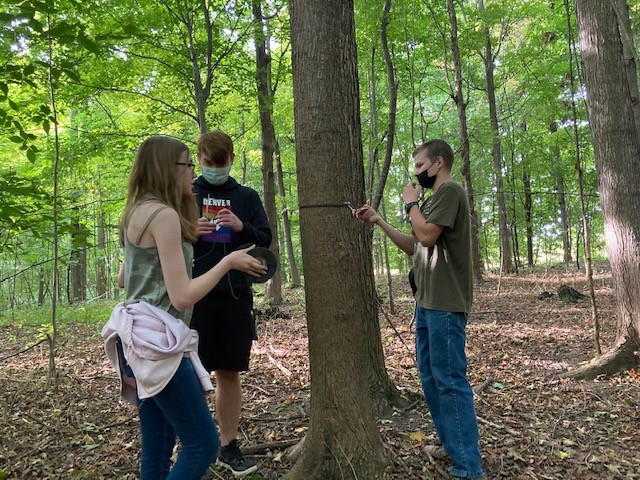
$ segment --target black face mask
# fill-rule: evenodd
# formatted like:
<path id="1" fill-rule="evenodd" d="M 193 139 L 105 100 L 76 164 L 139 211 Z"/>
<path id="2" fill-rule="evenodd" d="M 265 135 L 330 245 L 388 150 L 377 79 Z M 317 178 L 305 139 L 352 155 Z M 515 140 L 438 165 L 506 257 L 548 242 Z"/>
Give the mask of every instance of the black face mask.
<path id="1" fill-rule="evenodd" d="M 418 182 L 422 188 L 428 189 L 433 187 L 437 177 L 437 172 L 433 176 L 429 176 L 428 171 L 433 164 L 431 166 L 419 174 L 417 177 Z"/>

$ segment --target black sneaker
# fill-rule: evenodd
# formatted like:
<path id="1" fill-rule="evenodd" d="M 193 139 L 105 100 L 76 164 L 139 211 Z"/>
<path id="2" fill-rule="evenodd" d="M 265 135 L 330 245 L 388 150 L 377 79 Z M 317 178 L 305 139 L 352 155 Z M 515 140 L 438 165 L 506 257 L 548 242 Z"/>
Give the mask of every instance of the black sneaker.
<path id="1" fill-rule="evenodd" d="M 236 478 L 241 478 L 255 472 L 258 468 L 255 462 L 252 461 L 245 458 L 241 452 L 236 438 L 227 445 L 221 448 L 218 457 L 216 461 L 216 465 L 224 467 L 230 470 Z"/>

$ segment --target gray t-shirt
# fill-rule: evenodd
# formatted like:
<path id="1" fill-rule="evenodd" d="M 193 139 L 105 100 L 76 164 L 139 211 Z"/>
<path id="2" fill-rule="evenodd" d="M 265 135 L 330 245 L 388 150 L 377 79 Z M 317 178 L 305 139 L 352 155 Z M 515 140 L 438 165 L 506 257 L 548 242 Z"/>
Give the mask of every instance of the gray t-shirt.
<path id="1" fill-rule="evenodd" d="M 427 222 L 445 227 L 433 247 L 424 247 L 417 241 L 414 254 L 414 270 L 417 289 L 415 298 L 418 306 L 428 309 L 455 312 L 470 312 L 472 301 L 472 280 L 470 242 L 470 220 L 468 203 L 466 193 L 463 187 L 454 181 L 448 181 L 440 186 L 437 191 L 428 198 L 421 208 L 421 213 Z"/>

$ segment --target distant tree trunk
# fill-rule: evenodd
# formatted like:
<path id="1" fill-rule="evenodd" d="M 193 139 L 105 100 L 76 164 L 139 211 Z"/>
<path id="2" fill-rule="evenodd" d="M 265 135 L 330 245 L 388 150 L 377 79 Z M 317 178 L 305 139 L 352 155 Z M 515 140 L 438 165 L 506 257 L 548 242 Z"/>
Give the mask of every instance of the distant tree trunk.
<path id="1" fill-rule="evenodd" d="M 510 232 L 507 218 L 507 214 L 504 190 L 504 181 L 502 171 L 503 166 L 502 157 L 502 150 L 500 138 L 500 130 L 497 112 L 497 107 L 495 93 L 494 70 L 494 58 L 490 33 L 488 25 L 484 24 L 483 30 L 485 43 L 484 52 L 484 60 L 488 99 L 492 132 L 492 152 L 499 222 L 499 232 L 501 247 L 501 271 L 504 273 L 511 273 L 514 271 L 512 259 Z M 483 0 L 478 0 L 478 5 L 481 11 L 485 10 Z"/>
<path id="2" fill-rule="evenodd" d="M 395 314 L 395 307 L 393 295 L 391 269 L 390 265 L 388 241 L 386 234 L 383 237 L 383 246 L 382 246 L 384 258 L 384 268 L 386 274 L 389 310 L 389 314 Z M 393 387 L 392 391 L 396 390 L 388 376 L 384 363 L 384 357 L 382 352 L 382 359 L 381 366 L 384 371 L 383 375 L 388 381 L 391 387 Z M 387 218 L 386 212 L 385 199 L 381 200 L 380 207 L 383 218 Z M 377 331 L 371 333 L 380 339 L 379 321 L 376 327 L 378 327 Z M 376 393 L 374 390 L 374 400 L 376 397 Z M 386 396 L 381 397 L 387 400 Z M 399 396 L 399 392 L 397 392 L 397 396 Z M 386 392 L 386 389 L 382 390 Z"/>
<path id="3" fill-rule="evenodd" d="M 242 172 L 241 177 L 241 184 L 246 184 L 247 162 L 247 151 L 246 142 L 243 140 L 241 148 L 241 168 Z M 242 125 L 242 129 L 243 135 L 246 131 L 246 126 L 243 118 Z"/>
<path id="4" fill-rule="evenodd" d="M 389 14 L 391 6 L 391 0 L 386 0 L 380 26 L 382 49 L 386 67 L 387 75 L 387 87 L 389 91 L 389 113 L 386 137 L 386 147 L 384 163 L 378 177 L 378 184 L 373 196 L 371 205 L 374 209 L 378 209 L 383 196 L 387 178 L 392 159 L 394 145 L 396 118 L 398 85 L 395 78 L 395 72 L 393 62 L 389 51 L 387 35 L 387 29 L 390 22 L 389 18 Z"/>
<path id="5" fill-rule="evenodd" d="M 291 0 L 291 31 L 298 190 L 310 361 L 311 393 L 310 423 L 301 457 L 286 477 L 290 479 L 377 479 L 383 476 L 384 451 L 375 420 L 366 367 L 365 326 L 377 318 L 371 258 L 371 239 L 366 227 L 356 222 L 338 200 L 346 197 L 362 202 L 364 198 L 364 183 L 353 1 L 333 0 Z"/>
<path id="6" fill-rule="evenodd" d="M 271 84 L 271 58 L 268 50 L 261 5 L 258 0 L 254 0 L 252 4 L 255 24 L 256 76 L 262 138 L 262 165 L 265 206 L 273 238 L 270 249 L 278 259 L 280 255 L 278 228 L 278 216 L 276 207 L 274 171 L 273 166 L 273 157 L 276 146 L 276 139 L 274 126 L 272 121 L 273 95 Z M 279 268 L 268 283 L 265 294 L 265 301 L 269 301 L 275 305 L 279 305 L 283 302 L 282 293 L 282 272 Z"/>
<path id="7" fill-rule="evenodd" d="M 463 87 L 462 65 L 458 43 L 458 26 L 454 0 L 447 0 L 451 31 L 450 35 L 451 41 L 455 75 L 455 90 L 453 94 L 453 99 L 457 107 L 459 125 L 460 147 L 460 153 L 462 162 L 461 171 L 469 205 L 471 222 L 471 246 L 473 275 L 476 282 L 483 282 L 483 274 L 479 237 L 479 221 L 475 206 L 475 199 L 471 176 L 470 147 L 466 110 L 467 103 L 464 98 Z"/>
<path id="8" fill-rule="evenodd" d="M 570 227 L 569 224 L 566 200 L 565 194 L 566 190 L 564 176 L 563 174 L 558 174 L 556 186 L 557 190 L 558 207 L 560 215 L 560 224 L 562 235 L 564 257 L 563 258 L 564 263 L 568 265 L 572 262 L 571 245 L 569 231 Z"/>
<path id="9" fill-rule="evenodd" d="M 551 161 L 552 169 L 556 182 L 557 199 L 560 216 L 560 226 L 562 234 L 563 246 L 563 262 L 568 265 L 572 262 L 571 245 L 569 217 L 566 200 L 566 194 L 565 177 L 560 164 L 560 153 L 557 141 L 557 137 L 558 125 L 556 120 L 550 123 L 549 132 L 554 138 L 551 150 Z"/>
<path id="10" fill-rule="evenodd" d="M 44 268 L 40 268 L 39 270 L 38 281 L 38 306 L 40 307 L 44 304 L 45 294 L 45 285 L 44 272 Z"/>
<path id="11" fill-rule="evenodd" d="M 104 214 L 100 205 L 100 210 L 98 214 L 97 230 L 96 271 L 96 294 L 98 298 L 107 298 L 107 271 L 106 267 L 107 255 L 105 249 L 105 225 Z"/>
<path id="12" fill-rule="evenodd" d="M 532 214 L 532 206 L 531 177 L 528 167 L 522 177 L 524 192 L 525 203 L 524 207 L 525 215 L 526 235 L 527 247 L 527 264 L 530 268 L 534 266 L 533 241 Z"/>
<path id="13" fill-rule="evenodd" d="M 575 4 L 579 31 L 579 42 L 584 64 L 584 76 L 588 101 L 588 111 L 605 226 L 605 236 L 618 308 L 618 318 L 616 338 L 613 347 L 601 357 L 569 374 L 581 378 L 590 378 L 602 373 L 610 374 L 639 366 L 637 352 L 640 348 L 640 234 L 640 214 L 635 200 L 640 197 L 640 149 L 634 115 L 632 98 L 626 76 L 622 42 L 615 13 L 611 3 L 599 0 L 576 0 Z"/>
<path id="14" fill-rule="evenodd" d="M 275 156 L 276 160 L 279 194 L 282 199 L 282 207 L 281 212 L 283 229 L 284 243 L 287 255 L 291 280 L 290 286 L 295 288 L 301 286 L 300 278 L 296 262 L 295 253 L 293 247 L 289 214 L 286 198 L 286 191 L 284 185 L 283 172 L 279 147 L 279 143 L 276 139 L 276 147 Z"/>
<path id="15" fill-rule="evenodd" d="M 86 267 L 87 257 L 86 240 L 81 230 L 80 219 L 80 212 L 78 207 L 74 207 L 74 215 L 75 219 L 74 226 L 74 232 L 72 238 L 73 247 L 70 257 L 70 294 L 69 303 L 86 300 Z"/>

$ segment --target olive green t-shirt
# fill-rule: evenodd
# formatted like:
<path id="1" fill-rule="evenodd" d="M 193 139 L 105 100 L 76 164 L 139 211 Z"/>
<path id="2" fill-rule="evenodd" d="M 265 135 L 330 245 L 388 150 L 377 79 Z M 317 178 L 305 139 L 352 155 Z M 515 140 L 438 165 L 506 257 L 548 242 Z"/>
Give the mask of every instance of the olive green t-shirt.
<path id="1" fill-rule="evenodd" d="M 428 309 L 455 312 L 470 312 L 472 301 L 472 282 L 470 240 L 470 220 L 468 203 L 465 190 L 461 185 L 453 181 L 448 181 L 440 186 L 436 192 L 431 195 L 421 207 L 421 213 L 427 222 L 445 227 L 433 247 L 424 247 L 417 241 L 414 253 L 414 271 L 417 290 L 415 298 L 418 306 Z"/>

